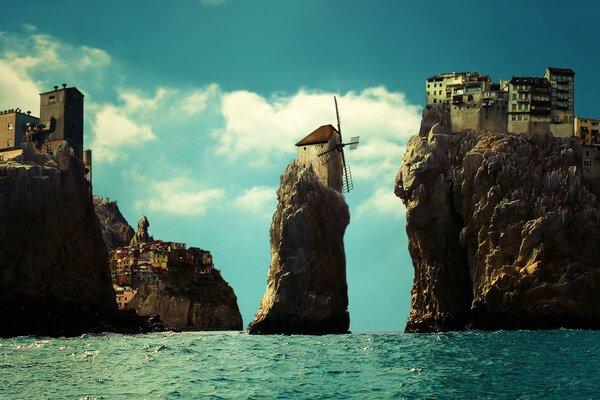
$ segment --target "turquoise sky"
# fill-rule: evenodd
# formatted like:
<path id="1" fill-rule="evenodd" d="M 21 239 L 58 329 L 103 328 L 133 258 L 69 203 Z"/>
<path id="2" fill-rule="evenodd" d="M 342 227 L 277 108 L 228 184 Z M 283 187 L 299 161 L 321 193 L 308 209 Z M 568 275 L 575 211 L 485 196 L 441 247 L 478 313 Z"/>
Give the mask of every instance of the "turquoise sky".
<path id="1" fill-rule="evenodd" d="M 24 0 L 4 4 L 0 19 L 0 109 L 19 107 L 39 115 L 39 93 L 62 83 L 78 87 L 86 96 L 85 146 L 94 150 L 94 192 L 118 201 L 123 214 L 133 226 L 143 213 L 148 216 L 153 237 L 182 242 L 212 251 L 216 264 L 237 293 L 245 325 L 252 319 L 264 292 L 270 258 L 268 233 L 280 175 L 295 154 L 295 142 L 320 125 L 336 122 L 332 96 L 338 95 L 344 136 L 361 136 L 360 148 L 346 156 L 354 174 L 355 190 L 347 196 L 352 218 L 345 237 L 352 331 L 402 329 L 409 311 L 412 265 L 408 254 L 403 205 L 393 194 L 393 181 L 408 138 L 417 131 L 424 98 L 423 79 L 438 72 L 476 70 L 491 75 L 494 80 L 520 75 L 543 75 L 546 66 L 569 67 L 576 71 L 576 114 L 591 117 L 600 116 L 594 96 L 598 91 L 598 6 L 585 2 L 529 2 L 433 1 L 425 2 L 341 0 L 268 1 L 232 0 L 133 1 Z"/>

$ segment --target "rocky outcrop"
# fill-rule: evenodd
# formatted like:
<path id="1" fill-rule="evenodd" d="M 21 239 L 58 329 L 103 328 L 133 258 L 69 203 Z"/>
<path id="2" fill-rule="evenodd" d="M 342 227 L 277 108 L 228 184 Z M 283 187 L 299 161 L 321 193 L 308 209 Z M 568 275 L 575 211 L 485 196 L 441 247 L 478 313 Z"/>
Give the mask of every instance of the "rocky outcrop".
<path id="1" fill-rule="evenodd" d="M 559 327 L 600 328 L 600 205 L 595 184 L 582 176 L 582 149 L 578 139 L 553 137 L 549 134 L 537 134 L 530 137 L 516 135 L 475 132 L 448 135 L 435 123 L 427 135 L 410 138 L 396 182 L 396 193 L 406 205 L 407 232 L 414 271 L 411 311 L 406 327 L 406 331 L 438 331 L 474 328 L 489 329 L 555 328 Z"/>
<path id="2" fill-rule="evenodd" d="M 323 185 L 311 168 L 301 168 L 297 161 L 292 161 L 281 178 L 281 185 L 277 193 L 279 203 L 274 214 L 270 230 L 271 262 L 267 280 L 267 289 L 257 313 L 247 330 L 252 334 L 298 333 L 309 334 L 346 333 L 349 327 L 348 301 L 343 237 L 350 218 L 347 204 L 340 193 Z"/>
<path id="3" fill-rule="evenodd" d="M 237 298 L 233 290 L 222 277 L 217 269 L 205 275 L 195 275 L 189 270 L 183 269 L 178 272 L 172 272 L 162 277 L 158 283 L 142 286 L 129 305 L 141 316 L 149 316 L 158 315 L 165 328 L 171 330 L 194 331 L 225 330 L 242 330 L 242 318 L 238 307 Z"/>
<path id="4" fill-rule="evenodd" d="M 147 218 L 144 214 L 138 222 L 138 226 L 137 230 L 131 239 L 129 246 L 136 247 L 142 244 L 149 243 L 153 241 L 153 237 L 149 236 L 148 232 L 148 228 L 150 225 Z"/>
<path id="5" fill-rule="evenodd" d="M 84 178 L 84 169 L 80 160 L 70 154 L 65 141 L 56 151 L 53 156 L 36 154 L 32 143 L 24 143 L 24 154 L 13 161 L 0 162 L 0 307 L 2 311 L 2 320 L 0 324 L 0 336 L 29 335 L 76 335 L 86 332 L 106 330 L 117 320 L 124 318 L 120 323 L 126 323 L 127 317 L 117 316 L 115 298 L 109 275 L 106 251 L 100 230 L 100 226 L 92 205 L 89 185 Z"/>
<path id="6" fill-rule="evenodd" d="M 112 250 L 119 247 L 125 247 L 129 245 L 135 233 L 133 229 L 124 218 L 119 209 L 116 201 L 109 201 L 108 199 L 98 196 L 94 196 L 93 199 L 94 210 L 100 222 L 101 231 L 107 250 Z"/>

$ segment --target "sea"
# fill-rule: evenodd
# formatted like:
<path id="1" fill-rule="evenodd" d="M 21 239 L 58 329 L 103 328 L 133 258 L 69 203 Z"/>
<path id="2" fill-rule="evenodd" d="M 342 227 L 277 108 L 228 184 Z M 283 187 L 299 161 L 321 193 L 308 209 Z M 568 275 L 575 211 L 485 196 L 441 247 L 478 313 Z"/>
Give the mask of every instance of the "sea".
<path id="1" fill-rule="evenodd" d="M 135 335 L 105 334 L 66 338 L 20 337 L 0 340 L 0 399 L 9 399 L 596 399 L 600 398 L 600 332 L 571 330 L 542 331 L 456 332 L 452 333 L 408 334 L 400 332 L 359 332 L 343 335 L 309 336 L 254 336 L 241 332 L 158 333 Z"/>

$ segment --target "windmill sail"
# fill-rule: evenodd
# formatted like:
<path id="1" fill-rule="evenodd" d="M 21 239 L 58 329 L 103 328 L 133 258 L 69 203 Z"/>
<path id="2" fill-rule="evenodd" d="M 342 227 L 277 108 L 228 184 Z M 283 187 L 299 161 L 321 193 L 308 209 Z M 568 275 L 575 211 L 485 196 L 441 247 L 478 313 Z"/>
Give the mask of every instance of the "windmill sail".
<path id="1" fill-rule="evenodd" d="M 343 193 L 347 193 L 351 191 L 353 188 L 353 182 L 350 167 L 349 165 L 345 165 L 343 169 L 343 181 L 342 185 Z"/>

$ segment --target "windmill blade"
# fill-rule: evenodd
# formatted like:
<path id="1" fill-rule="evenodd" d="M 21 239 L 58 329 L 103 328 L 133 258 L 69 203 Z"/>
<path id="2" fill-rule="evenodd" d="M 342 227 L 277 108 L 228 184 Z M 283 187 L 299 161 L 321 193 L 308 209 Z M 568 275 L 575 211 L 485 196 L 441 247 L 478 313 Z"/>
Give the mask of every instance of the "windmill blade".
<path id="1" fill-rule="evenodd" d="M 340 143 L 342 143 L 343 142 L 342 137 L 341 126 L 337 100 L 336 96 L 334 96 L 335 110 L 336 110 L 337 124 L 338 130 L 340 137 Z"/>
<path id="2" fill-rule="evenodd" d="M 350 142 L 348 144 L 349 146 L 349 150 L 353 150 L 357 148 L 359 143 L 360 136 L 355 136 L 357 137 L 352 137 Z"/>
<path id="3" fill-rule="evenodd" d="M 346 165 L 343 170 L 343 182 L 342 189 L 343 193 L 349 193 L 353 188 L 353 182 L 350 167 L 349 165 Z"/>
<path id="4" fill-rule="evenodd" d="M 342 147 L 341 151 L 342 159 L 342 192 L 344 193 L 348 193 L 353 188 L 353 184 L 351 175 L 350 171 L 350 167 L 346 165 L 345 157 L 344 152 Z"/>

